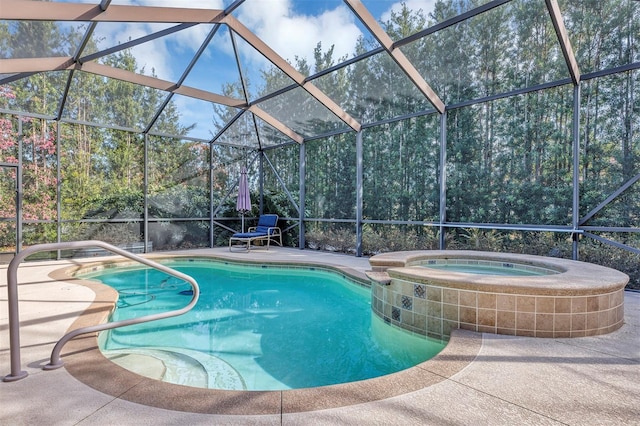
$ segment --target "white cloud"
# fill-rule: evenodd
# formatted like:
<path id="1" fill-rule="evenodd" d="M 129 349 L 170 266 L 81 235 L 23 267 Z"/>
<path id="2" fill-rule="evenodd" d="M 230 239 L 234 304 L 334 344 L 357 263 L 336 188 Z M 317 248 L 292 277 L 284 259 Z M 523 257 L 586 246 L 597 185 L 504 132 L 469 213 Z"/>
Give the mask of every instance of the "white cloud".
<path id="1" fill-rule="evenodd" d="M 358 37 L 361 33 L 355 23 L 353 14 L 344 6 L 340 6 L 332 10 L 327 10 L 317 16 L 294 12 L 291 0 L 274 0 L 270 1 L 253 1 L 249 7 L 241 9 L 237 18 L 282 57 L 292 63 L 295 57 L 304 58 L 313 65 L 313 51 L 317 43 L 321 40 L 324 51 L 334 45 L 334 58 L 353 54 Z M 255 56 L 252 60 L 259 60 Z"/>
<path id="2" fill-rule="evenodd" d="M 168 27 L 167 25 L 149 24 L 140 23 L 132 24 L 123 24 L 103 23 L 98 25 L 94 34 L 99 40 L 98 49 L 103 50 L 145 36 Z M 166 79 L 171 79 L 173 75 L 169 61 L 170 56 L 168 50 L 165 40 L 161 38 L 149 42 L 143 43 L 132 48 L 132 53 L 135 57 L 139 69 L 145 66 L 145 74 L 151 74 L 151 69 L 154 68 L 159 78 Z"/>
<path id="3" fill-rule="evenodd" d="M 211 29 L 211 25 L 196 25 L 188 29 L 135 46 L 132 50 L 139 68 L 145 67 L 145 74 L 150 75 L 153 67 L 158 78 L 176 82 L 183 70 L 172 66 L 176 62 L 180 63 L 180 68 L 184 68 L 188 62 L 175 60 L 176 54 L 193 55 L 200 46 L 202 42 Z M 99 24 L 97 36 L 105 38 L 100 45 L 101 50 L 107 48 L 139 38 L 179 24 L 165 24 L 132 23 L 128 24 Z M 173 0 L 123 0 L 112 3 L 122 5 L 156 6 L 193 8 L 224 9 L 223 0 L 192 0 L 179 3 Z M 167 45 L 172 42 L 172 46 Z"/>
<path id="4" fill-rule="evenodd" d="M 180 52 L 195 53 L 202 43 L 205 38 L 212 29 L 212 25 L 206 24 L 200 24 L 175 33 L 174 41 L 178 43 L 178 48 Z M 209 9 L 224 10 L 223 0 L 185 0 L 181 2 L 173 0 L 138 0 L 133 3 L 148 6 L 170 7 L 177 8 Z"/>

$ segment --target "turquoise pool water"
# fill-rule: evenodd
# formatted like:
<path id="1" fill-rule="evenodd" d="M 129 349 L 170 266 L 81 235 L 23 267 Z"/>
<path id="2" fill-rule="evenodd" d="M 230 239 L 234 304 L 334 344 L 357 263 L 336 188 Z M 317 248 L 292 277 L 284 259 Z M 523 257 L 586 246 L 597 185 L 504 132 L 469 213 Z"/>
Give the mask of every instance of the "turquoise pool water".
<path id="1" fill-rule="evenodd" d="M 397 372 L 429 359 L 441 351 L 446 343 L 413 335 L 389 326 L 373 315 L 370 306 L 370 290 L 330 271 L 295 268 L 267 268 L 207 261 L 172 261 L 169 266 L 194 277 L 201 286 L 201 296 L 195 308 L 183 316 L 109 331 L 101 337 L 101 350 L 127 353 L 147 353 L 168 363 L 173 377 L 170 381 L 189 384 L 190 365 L 204 366 L 208 371 L 208 387 L 255 390 L 277 390 L 314 387 L 361 380 Z M 100 281 L 118 290 L 120 298 L 112 320 L 136 317 L 183 306 L 190 300 L 189 285 L 155 270 L 136 268 L 117 268 L 86 276 Z"/>
<path id="2" fill-rule="evenodd" d="M 435 269 L 444 270 L 452 272 L 457 272 L 473 274 L 486 275 L 511 276 L 532 276 L 547 275 L 543 273 L 514 268 L 508 268 L 493 266 L 469 265 L 442 264 L 440 265 L 428 265 L 427 267 Z"/>
<path id="3" fill-rule="evenodd" d="M 432 260 L 419 266 L 446 271 L 482 275 L 507 276 L 539 276 L 556 274 L 556 271 L 543 267 L 507 262 L 476 260 L 469 260 L 448 259 L 444 260 Z"/>

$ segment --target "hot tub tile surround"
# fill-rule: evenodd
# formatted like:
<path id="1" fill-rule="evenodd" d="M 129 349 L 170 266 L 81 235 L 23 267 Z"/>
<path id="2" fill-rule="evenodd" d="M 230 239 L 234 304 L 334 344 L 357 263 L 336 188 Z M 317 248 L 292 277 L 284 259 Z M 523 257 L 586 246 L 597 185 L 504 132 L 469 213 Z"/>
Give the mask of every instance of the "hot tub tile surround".
<path id="1" fill-rule="evenodd" d="M 628 276 L 616 270 L 582 262 L 538 256 L 466 251 L 418 251 L 390 253 L 375 256 L 370 259 L 372 270 L 368 275 L 372 282 L 372 308 L 374 313 L 392 325 L 433 338 L 446 339 L 453 328 L 498 334 L 539 337 L 574 337 L 604 334 L 618 329 L 623 323 L 624 312 L 623 299 Z M 496 276 L 464 274 L 425 268 L 429 262 L 440 262 L 444 259 L 454 259 L 464 257 L 471 258 L 468 263 L 515 263 L 534 270 L 546 269 L 556 273 L 544 276 Z"/>

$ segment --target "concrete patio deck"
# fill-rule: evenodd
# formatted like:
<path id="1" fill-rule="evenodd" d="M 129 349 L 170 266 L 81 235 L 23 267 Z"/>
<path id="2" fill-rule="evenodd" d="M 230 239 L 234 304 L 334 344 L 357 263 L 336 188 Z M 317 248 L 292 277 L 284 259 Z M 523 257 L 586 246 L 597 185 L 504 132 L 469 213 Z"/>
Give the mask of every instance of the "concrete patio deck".
<path id="1" fill-rule="evenodd" d="M 245 392 L 233 407 L 234 414 L 207 414 L 159 408 L 157 401 L 150 401 L 150 405 L 132 402 L 131 391 L 143 382 L 122 383 L 123 389 L 116 392 L 99 391 L 70 373 L 82 353 L 74 353 L 72 342 L 61 352 L 67 366 L 50 372 L 40 369 L 47 362 L 54 344 L 66 331 L 94 302 L 96 295 L 91 288 L 51 278 L 50 273 L 63 267 L 97 260 L 93 259 L 23 263 L 19 270 L 22 369 L 30 374 L 20 381 L 0 383 L 0 425 L 77 425 L 261 424 L 270 425 L 319 424 L 440 425 L 444 424 L 523 425 L 569 424 L 574 425 L 618 424 L 625 425 L 640 424 L 640 293 L 625 292 L 625 325 L 611 334 L 581 338 L 529 338 L 465 332 L 451 343 L 438 359 L 401 376 L 401 380 L 381 380 L 368 389 L 378 389 L 379 395 L 368 395 L 369 402 L 359 402 L 358 385 L 342 387 L 344 403 L 323 404 L 321 393 L 308 392 L 305 396 L 311 405 L 287 410 L 287 392 L 272 394 L 280 408 L 274 412 L 263 414 L 247 409 L 260 393 Z M 256 261 L 320 263 L 352 270 L 359 275 L 370 269 L 367 259 L 327 253 L 272 247 L 269 251 L 257 250 L 246 253 L 229 253 L 228 249 L 194 250 L 175 254 L 213 254 L 223 257 Z M 6 265 L 0 265 L 0 370 L 3 377 L 10 373 Z M 151 385 L 149 392 L 165 393 L 165 387 Z M 466 341 L 478 342 L 471 353 Z M 195 392 L 196 399 L 207 399 L 206 394 Z M 172 395 L 184 399 L 187 392 Z M 304 404 L 304 398 L 299 398 L 296 403 Z M 406 392 L 398 391 L 406 384 Z"/>

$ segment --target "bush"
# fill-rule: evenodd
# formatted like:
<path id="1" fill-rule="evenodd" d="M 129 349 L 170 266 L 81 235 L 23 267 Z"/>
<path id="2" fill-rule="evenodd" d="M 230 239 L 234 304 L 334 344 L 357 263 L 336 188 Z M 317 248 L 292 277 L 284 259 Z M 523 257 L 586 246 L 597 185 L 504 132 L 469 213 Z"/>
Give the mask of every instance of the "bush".
<path id="1" fill-rule="evenodd" d="M 363 226 L 363 252 L 371 255 L 379 253 L 397 251 L 420 250 L 430 250 L 437 249 L 439 245 L 438 230 L 432 227 L 387 225 L 376 228 L 367 224 Z"/>
<path id="2" fill-rule="evenodd" d="M 306 232 L 305 237 L 306 243 L 306 247 L 311 249 L 345 253 L 355 253 L 355 247 L 356 241 L 354 232 L 347 229 L 333 229 L 323 230 L 318 227 L 315 227 L 311 230 Z"/>

